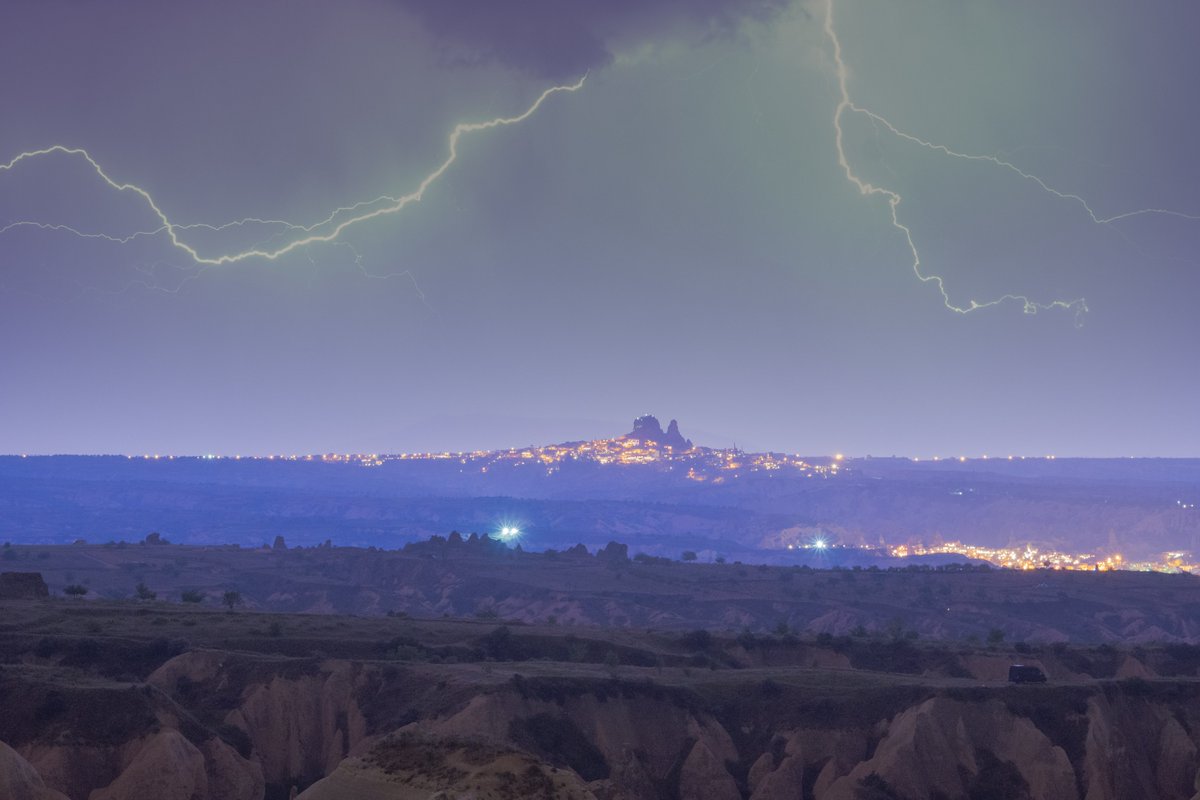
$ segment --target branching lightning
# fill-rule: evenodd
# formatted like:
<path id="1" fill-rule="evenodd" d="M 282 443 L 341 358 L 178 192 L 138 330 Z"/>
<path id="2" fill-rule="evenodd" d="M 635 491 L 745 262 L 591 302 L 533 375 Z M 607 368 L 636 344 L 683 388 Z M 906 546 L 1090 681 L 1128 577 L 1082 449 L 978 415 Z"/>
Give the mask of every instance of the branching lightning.
<path id="1" fill-rule="evenodd" d="M 378 280 L 388 280 L 394 278 L 407 278 L 412 284 L 413 288 L 423 305 L 430 311 L 434 310 L 412 271 L 408 269 L 385 273 L 377 273 L 369 271 L 365 265 L 362 254 L 350 243 L 344 241 L 337 243 L 350 250 L 356 267 L 366 277 Z"/>
<path id="2" fill-rule="evenodd" d="M 227 265 L 253 259 L 273 260 L 309 245 L 335 242 L 348 227 L 394 213 L 422 200 L 426 192 L 457 161 L 459 142 L 463 135 L 521 123 L 530 117 L 554 94 L 580 90 L 586 79 L 586 75 L 573 84 L 554 86 L 544 90 L 525 111 L 515 116 L 499 117 L 481 122 L 457 124 L 448 136 L 446 157 L 435 169 L 425 176 L 413 191 L 399 196 L 383 195 L 374 199 L 336 208 L 323 219 L 306 226 L 281 220 L 246 218 L 216 226 L 202 223 L 184 224 L 173 222 L 147 190 L 140 186 L 113 178 L 85 148 L 56 145 L 21 153 L 6 163 L 0 163 L 0 173 L 11 171 L 23 162 L 53 155 L 76 157 L 85 161 L 99 178 L 115 191 L 131 193 L 139 196 L 160 224 L 154 229 L 121 236 L 85 231 L 68 225 L 19 220 L 0 227 L 0 234 L 16 228 L 29 227 L 50 231 L 66 232 L 84 238 L 99 239 L 124 245 L 138 238 L 165 234 L 172 245 L 203 268 Z M 299 234 L 278 247 L 255 246 L 241 251 L 216 255 L 204 255 L 181 235 L 190 230 L 203 229 L 216 232 L 248 225 L 282 226 L 284 233 Z"/>
<path id="3" fill-rule="evenodd" d="M 903 197 L 895 190 L 875 185 L 856 174 L 847 155 L 844 142 L 843 119 L 847 112 L 861 114 L 902 140 L 956 159 L 991 163 L 1035 184 L 1043 191 L 1059 199 L 1070 201 L 1081 207 L 1094 224 L 1105 225 L 1139 216 L 1164 215 L 1190 220 L 1200 220 L 1200 216 L 1163 208 L 1146 208 L 1103 217 L 1079 194 L 1058 190 L 1041 178 L 998 156 L 963 153 L 944 145 L 929 141 L 901 130 L 886 118 L 853 102 L 848 87 L 849 80 L 848 69 L 843 57 L 842 46 L 834 25 L 834 0 L 826 0 L 824 32 L 831 44 L 839 98 L 833 117 L 837 161 L 846 178 L 862 195 L 883 197 L 888 203 L 892 225 L 903 234 L 912 257 L 912 269 L 920 282 L 936 284 L 946 308 L 961 315 L 1013 301 L 1021 302 L 1025 313 L 1034 314 L 1040 310 L 1059 309 L 1074 311 L 1077 319 L 1089 310 L 1084 299 L 1035 302 L 1025 295 L 1009 294 L 987 301 L 970 300 L 966 305 L 959 305 L 952 301 L 941 276 L 923 271 L 921 257 L 910 227 L 900 220 L 899 210 Z"/>
<path id="4" fill-rule="evenodd" d="M 81 238 L 126 245 L 136 239 L 165 236 L 173 248 L 183 253 L 198 269 L 184 280 L 191 280 L 210 268 L 256 259 L 274 260 L 314 244 L 347 245 L 340 237 L 350 227 L 398 212 L 422 200 L 425 194 L 457 161 L 461 136 L 520 123 L 532 116 L 553 94 L 575 92 L 584 86 L 586 74 L 575 83 L 548 87 L 520 114 L 477 122 L 457 124 L 448 135 L 446 157 L 409 193 L 397 196 L 385 195 L 336 208 L 321 219 L 306 225 L 283 220 L 248 217 L 219 225 L 174 222 L 145 187 L 116 179 L 84 148 L 57 144 L 20 153 L 6 163 L 0 163 L 0 173 L 10 172 L 25 162 L 57 155 L 80 159 L 112 190 L 138 196 L 157 222 L 154 228 L 121 235 L 81 229 L 67 224 L 18 219 L 0 227 L 0 234 L 21 228 L 68 233 Z M 962 152 L 903 130 L 883 116 L 854 102 L 849 89 L 849 72 L 834 22 L 834 0 L 825 0 L 824 33 L 831 46 L 838 98 L 832 119 L 837 162 L 847 181 L 863 196 L 883 198 L 888 204 L 891 225 L 903 235 L 911 256 L 911 267 L 919 282 L 935 284 L 946 308 L 960 315 L 1017 301 L 1028 315 L 1055 308 L 1074 312 L 1078 320 L 1089 310 L 1084 298 L 1036 301 L 1023 294 L 1006 294 L 991 300 L 953 301 L 943 276 L 926 270 L 912 228 L 901 219 L 902 196 L 898 190 L 873 183 L 856 172 L 846 149 L 844 122 L 848 115 L 860 115 L 870 120 L 877 133 L 884 131 L 905 142 L 961 161 L 984 162 L 1009 172 L 1055 198 L 1077 205 L 1094 224 L 1107 226 L 1135 217 L 1157 215 L 1196 221 L 1200 216 L 1164 208 L 1145 208 L 1106 216 L 1097 212 L 1082 195 L 1056 188 L 1043 179 L 1001 156 Z M 244 249 L 222 253 L 201 252 L 201 247 L 188 241 L 187 233 L 200 230 L 216 233 L 251 226 L 279 229 L 267 239 Z M 425 302 L 414 275 L 406 270 L 379 276 L 367 271 L 358 252 L 351 247 L 356 266 L 368 277 L 408 277 Z"/>

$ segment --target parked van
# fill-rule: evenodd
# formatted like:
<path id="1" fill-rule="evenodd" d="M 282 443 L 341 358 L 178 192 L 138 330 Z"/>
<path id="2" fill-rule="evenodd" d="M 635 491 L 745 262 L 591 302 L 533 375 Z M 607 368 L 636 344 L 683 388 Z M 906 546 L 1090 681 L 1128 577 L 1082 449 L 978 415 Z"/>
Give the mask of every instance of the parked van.
<path id="1" fill-rule="evenodd" d="M 1017 684 L 1026 683 L 1046 683 L 1047 677 L 1040 667 L 1035 666 L 1019 665 L 1011 665 L 1009 669 L 1008 681 Z"/>

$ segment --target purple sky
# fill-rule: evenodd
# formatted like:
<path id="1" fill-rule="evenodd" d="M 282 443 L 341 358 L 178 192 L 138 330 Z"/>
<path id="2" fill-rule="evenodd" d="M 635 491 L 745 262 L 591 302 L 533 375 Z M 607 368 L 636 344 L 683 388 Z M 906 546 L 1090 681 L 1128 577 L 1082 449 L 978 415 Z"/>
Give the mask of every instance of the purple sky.
<path id="1" fill-rule="evenodd" d="M 675 418 L 696 442 L 815 453 L 912 454 L 1200 455 L 1198 220 L 1150 209 L 1200 215 L 1194 88 L 1200 10 L 1174 2 L 955 3 L 833 0 L 849 101 L 840 118 L 849 177 L 837 159 L 838 68 L 822 2 L 696 0 L 467 2 L 93 3 L 15 0 L 0 28 L 0 162 L 54 144 L 85 148 L 115 181 L 139 185 L 175 225 L 215 225 L 252 218 L 311 225 L 356 202 L 410 193 L 448 157 L 447 136 L 457 123 L 521 115 L 546 88 L 588 76 L 582 89 L 554 94 L 523 122 L 462 135 L 456 159 L 417 202 L 283 255 L 205 267 L 171 242 L 142 196 L 105 185 L 83 159 L 58 153 L 22 160 L 0 176 L 0 452 L 242 453 L 469 449 L 620 434 L 640 412 Z M 254 222 L 220 230 L 180 227 L 177 236 L 205 259 L 286 245 L 306 233 Z M 1020 300 L 962 314 L 951 311 L 1011 294 L 1068 306 L 1026 315 Z M 921 274 L 942 276 L 947 297 L 914 274 L 908 241 L 890 219 L 889 199 L 922 258 Z"/>

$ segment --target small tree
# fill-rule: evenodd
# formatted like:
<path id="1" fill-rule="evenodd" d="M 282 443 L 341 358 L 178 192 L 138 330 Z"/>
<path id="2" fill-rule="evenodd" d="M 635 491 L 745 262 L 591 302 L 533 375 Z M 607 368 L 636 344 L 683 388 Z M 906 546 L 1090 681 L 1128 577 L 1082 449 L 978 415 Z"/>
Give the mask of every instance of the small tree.
<path id="1" fill-rule="evenodd" d="M 710 632 L 704 629 L 697 629 L 684 634 L 681 638 L 681 642 L 684 647 L 694 652 L 701 652 L 706 651 L 713 645 L 713 638 Z"/>
<path id="2" fill-rule="evenodd" d="M 87 587 L 77 584 L 71 584 L 64 587 L 63 591 L 65 595 L 75 598 L 82 597 L 88 593 Z"/>
<path id="3" fill-rule="evenodd" d="M 222 600 L 223 604 L 231 611 L 237 606 L 242 604 L 242 598 L 240 592 L 236 590 L 228 590 L 223 593 Z"/>
<path id="4" fill-rule="evenodd" d="M 1002 629 L 996 628 L 989 629 L 987 636 L 987 642 L 991 645 L 997 645 L 1003 642 L 1005 638 L 1005 633 Z"/>
<path id="5" fill-rule="evenodd" d="M 139 582 L 135 588 L 135 596 L 138 600 L 149 601 L 156 599 L 157 593 L 149 589 L 149 587 L 143 582 Z"/>
<path id="6" fill-rule="evenodd" d="M 204 601 L 205 597 L 204 593 L 198 590 L 184 590 L 181 594 L 181 600 L 185 603 L 200 603 Z"/>
<path id="7" fill-rule="evenodd" d="M 687 550 L 681 554 L 681 559 L 686 562 L 693 562 L 697 560 L 697 554 L 695 551 Z"/>

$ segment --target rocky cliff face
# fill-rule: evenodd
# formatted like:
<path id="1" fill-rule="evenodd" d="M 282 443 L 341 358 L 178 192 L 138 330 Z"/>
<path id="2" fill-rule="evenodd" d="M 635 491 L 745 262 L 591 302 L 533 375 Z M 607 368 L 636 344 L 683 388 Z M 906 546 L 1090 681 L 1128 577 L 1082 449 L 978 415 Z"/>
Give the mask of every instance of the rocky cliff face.
<path id="1" fill-rule="evenodd" d="M 58 708 L 42 686 L 28 688 L 28 709 L 14 698 L 10 674 L 1 689 L 10 718 L 4 725 L 12 747 L 0 746 L 0 800 L 159 798 L 166 800 L 252 800 L 286 798 L 295 786 L 305 800 L 341 798 L 570 798 L 577 800 L 859 800 L 863 798 L 1003 798 L 1037 800 L 1194 799 L 1200 767 L 1200 685 L 1132 679 L 1039 687 L 980 686 L 969 681 L 900 681 L 835 672 L 813 682 L 811 671 L 763 682 L 736 670 L 689 677 L 680 669 L 616 676 L 582 665 L 566 671 L 519 664 L 534 676 L 515 674 L 512 665 L 420 664 L 279 658 L 197 650 L 169 659 L 138 688 L 81 688 Z M 102 716 L 114 721 L 106 730 L 96 727 Z"/>
<path id="2" fill-rule="evenodd" d="M 266 780 L 275 783 L 294 781 L 303 784 L 331 772 L 366 735 L 365 719 L 356 699 L 356 670 L 343 662 L 323 666 L 316 674 L 299 677 L 274 677 L 270 681 L 248 688 L 237 707 L 226 716 L 226 723 L 246 732 L 256 747 Z"/>
<path id="3" fill-rule="evenodd" d="M 1138 682 L 1083 688 L 928 691 L 925 699 L 867 693 L 880 706 L 877 718 L 852 712 L 853 704 L 813 717 L 822 705 L 810 697 L 789 710 L 791 695 L 712 704 L 690 693 L 645 683 L 577 682 L 515 678 L 497 684 L 444 686 L 444 697 L 424 691 L 418 674 L 389 679 L 368 667 L 325 663 L 317 675 L 272 678 L 242 691 L 241 707 L 229 720 L 274 719 L 246 727 L 269 777 L 298 773 L 296 765 L 325 758 L 327 780 L 316 783 L 304 796 L 317 799 L 366 781 L 379 788 L 400 784 L 450 792 L 464 783 L 491 787 L 477 796 L 514 797 L 511 774 L 541 786 L 555 774 L 570 776 L 548 796 L 709 800 L 792 798 L 851 800 L 866 796 L 905 798 L 974 798 L 987 786 L 997 797 L 1096 800 L 1124 798 L 1191 798 L 1197 778 L 1197 744 L 1189 730 L 1200 729 L 1200 693 L 1157 699 Z M 366 697 L 390 697 L 405 708 L 394 722 L 369 721 L 358 703 Z M 385 727 L 412 718 L 398 727 L 411 744 L 387 737 Z M 307 742 L 308 752 L 281 769 L 280 758 L 296 758 L 298 742 Z M 307 723 L 285 723 L 294 704 Z M 329 747 L 341 737 L 345 760 Z M 291 725 L 308 729 L 298 740 Z M 268 693 L 276 708 L 264 710 Z M 418 796 L 383 792 L 380 797 Z M 416 758 L 416 751 L 439 755 Z"/>
<path id="4" fill-rule="evenodd" d="M 262 796 L 264 785 L 261 769 L 254 763 L 240 758 L 229 745 L 216 738 L 209 739 L 196 746 L 177 730 L 167 729 L 127 745 L 118 777 L 106 786 L 89 793 L 89 800 L 124 800 L 128 798 L 144 797 L 159 800 L 216 800 L 224 798 L 251 800 Z"/>
<path id="5" fill-rule="evenodd" d="M 124 697 L 113 697 L 109 691 L 77 691 L 69 702 L 83 706 L 93 704 L 114 717 L 111 728 L 103 728 L 104 720 L 70 708 L 52 713 L 58 724 L 47 724 L 45 734 L 13 742 L 28 771 L 0 764 L 0 800 L 29 797 L 38 800 L 123 800 L 142 797 L 158 800 L 262 800 L 265 786 L 261 766 L 255 759 L 243 757 L 231 744 L 198 726 L 191 716 L 163 698 L 135 690 L 123 692 Z M 108 706 L 114 699 L 135 707 L 133 714 L 123 719 Z M 36 699 L 34 715 L 46 718 L 53 708 L 44 695 Z M 14 781 L 18 776 L 26 794 L 4 786 L 3 780 Z"/>
<path id="6" fill-rule="evenodd" d="M 886 785 L 901 797 L 970 797 L 984 787 L 1002 783 L 1035 798 L 1074 800 L 1078 797 L 1074 771 L 1065 751 L 1050 740 L 1031 720 L 1011 713 L 999 700 L 969 703 L 935 697 L 888 720 L 872 757 L 859 763 L 847 774 L 832 781 L 824 796 L 830 800 L 856 800 L 863 786 Z"/>
<path id="7" fill-rule="evenodd" d="M 0 800 L 67 800 L 66 795 L 47 787 L 35 768 L 25 759 L 4 743 L 0 743 Z"/>

